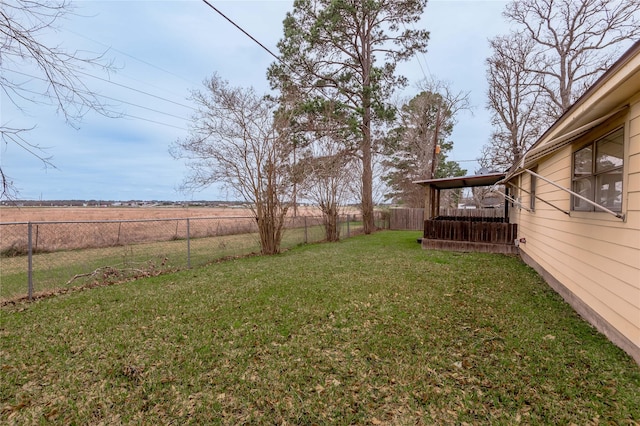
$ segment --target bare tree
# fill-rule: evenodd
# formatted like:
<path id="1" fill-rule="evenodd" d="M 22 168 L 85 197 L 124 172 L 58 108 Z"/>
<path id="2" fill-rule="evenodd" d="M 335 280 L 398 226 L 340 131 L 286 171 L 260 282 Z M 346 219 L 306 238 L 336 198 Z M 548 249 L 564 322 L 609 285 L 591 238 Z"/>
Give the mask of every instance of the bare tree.
<path id="1" fill-rule="evenodd" d="M 451 173 L 457 174 L 461 169 L 446 161 L 446 152 L 453 148 L 453 142 L 447 140 L 450 136 L 456 121 L 456 113 L 469 108 L 468 93 L 462 92 L 454 92 L 448 83 L 432 80 L 426 80 L 417 85 L 421 92 L 398 109 L 398 125 L 392 132 L 387 145 L 388 157 L 385 162 L 388 169 L 385 179 L 392 190 L 386 196 L 409 207 L 422 207 L 424 203 L 424 189 L 412 182 L 419 180 L 446 177 Z"/>
<path id="2" fill-rule="evenodd" d="M 496 206 L 491 205 L 486 203 L 494 203 L 497 199 L 500 200 L 504 199 L 500 195 L 495 192 L 495 188 L 492 186 L 483 186 L 481 187 L 475 187 L 471 188 L 471 197 L 474 205 L 477 209 L 488 208 L 486 207 L 492 208 Z M 504 192 L 504 189 L 501 185 L 500 189 Z"/>
<path id="3" fill-rule="evenodd" d="M 294 183 L 300 195 L 316 204 L 322 212 L 326 241 L 339 241 L 339 216 L 345 200 L 351 196 L 349 182 L 358 178 L 353 165 L 357 160 L 345 142 L 345 138 L 352 137 L 345 125 L 345 111 L 333 103 L 324 101 L 307 103 L 301 101 L 302 95 L 296 90 L 281 90 L 281 110 L 288 110 L 287 115 L 290 119 L 289 125 L 294 147 Z"/>
<path id="4" fill-rule="evenodd" d="M 541 93 L 539 89 L 541 75 L 526 71 L 532 67 L 535 43 L 521 34 L 513 33 L 507 36 L 497 37 L 489 41 L 494 54 L 487 59 L 487 77 L 489 85 L 487 107 L 492 112 L 491 122 L 494 128 L 490 142 L 484 145 L 482 151 L 481 165 L 490 170 L 505 170 L 520 159 L 525 150 L 536 140 L 544 124 L 549 122 L 541 112 L 538 103 Z"/>
<path id="5" fill-rule="evenodd" d="M 480 163 L 490 169 L 505 169 L 512 165 L 537 138 L 541 131 L 562 115 L 611 64 L 618 55 L 622 45 L 640 37 L 640 0 L 515 0 L 508 4 L 503 15 L 516 26 L 511 34 L 490 41 L 494 53 L 487 61 L 487 74 L 489 82 L 488 107 L 492 112 L 492 122 L 494 129 L 491 141 L 483 147 Z"/>
<path id="6" fill-rule="evenodd" d="M 418 83 L 418 88 L 425 93 L 436 94 L 436 97 L 431 100 L 435 109 L 435 117 L 431 124 L 430 135 L 431 142 L 428 151 L 431 157 L 430 161 L 423 164 L 430 164 L 430 178 L 443 177 L 448 176 L 437 176 L 439 161 L 439 153 L 442 153 L 445 146 L 445 139 L 452 131 L 453 127 L 457 122 L 457 116 L 461 111 L 470 110 L 469 93 L 461 91 L 455 92 L 449 83 L 437 80 L 428 80 L 426 79 Z M 438 152 L 438 146 L 440 146 L 440 152 Z M 451 145 L 448 149 L 452 148 L 453 142 Z"/>
<path id="7" fill-rule="evenodd" d="M 293 214 L 297 217 L 297 207 L 298 185 L 305 191 L 306 184 L 305 179 L 309 179 L 312 171 L 317 167 L 323 170 L 319 179 L 330 179 L 331 173 L 338 172 L 339 169 L 325 170 L 328 165 L 320 158 L 318 164 L 313 164 L 316 156 L 323 157 L 334 157 L 338 155 L 345 157 L 341 162 L 347 163 L 356 159 L 353 153 L 354 137 L 346 123 L 347 119 L 345 109 L 333 102 L 323 99 L 315 98 L 307 91 L 302 91 L 298 85 L 282 85 L 277 101 L 279 106 L 278 114 L 288 119 L 286 124 L 292 145 L 292 162 L 298 166 L 294 168 L 292 202 Z M 332 145 L 339 141 L 342 145 L 341 149 Z M 312 201 L 318 201 L 316 196 Z"/>
<path id="8" fill-rule="evenodd" d="M 326 240 L 331 242 L 339 240 L 340 233 L 339 224 L 339 216 L 346 200 L 351 196 L 349 183 L 358 178 L 353 165 L 356 159 L 344 151 L 344 145 L 328 135 L 320 138 L 306 148 L 302 158 L 295 166 L 303 171 L 304 177 L 300 186 L 300 192 L 302 196 L 318 205 L 323 215 L 323 222 Z"/>
<path id="9" fill-rule="evenodd" d="M 103 62 L 103 55 L 87 56 L 78 51 L 69 51 L 58 45 L 47 45 L 46 34 L 58 29 L 59 22 L 66 16 L 73 13 L 71 2 L 67 0 L 52 1 L 44 0 L 12 0 L 0 2 L 0 65 L 3 71 L 0 75 L 0 87 L 5 98 L 21 111 L 25 110 L 28 104 L 48 103 L 55 107 L 70 125 L 75 126 L 89 110 L 94 110 L 106 115 L 110 115 L 98 97 L 85 83 L 81 77 L 88 69 L 98 67 L 104 70 L 110 70 L 111 64 Z M 51 160 L 41 145 L 28 139 L 28 131 L 34 128 L 13 128 L 5 122 L 0 122 L 0 138 L 5 145 L 16 145 L 33 155 L 47 167 L 53 167 Z M 13 198 L 16 194 L 15 186 L 0 165 L 0 198 Z"/>
<path id="10" fill-rule="evenodd" d="M 526 71 L 540 76 L 540 87 L 548 101 L 546 113 L 557 118 L 589 87 L 600 74 L 607 69 L 618 55 L 621 45 L 640 37 L 640 0 L 515 0 L 508 4 L 504 16 L 509 20 L 522 28 L 523 36 L 532 40 L 535 44 L 535 54 L 534 59 Z"/>
<path id="11" fill-rule="evenodd" d="M 182 190 L 193 191 L 219 182 L 233 191 L 250 205 L 257 222 L 260 236 L 262 254 L 274 254 L 279 253 L 285 217 L 290 204 L 292 187 L 291 166 L 292 145 L 287 133 L 287 119 L 277 113 L 277 104 L 266 97 L 257 95 L 253 89 L 232 88 L 218 76 L 214 76 L 205 82 L 206 91 L 193 91 L 192 98 L 198 106 L 198 111 L 193 117 L 189 137 L 177 141 L 172 144 L 170 151 L 174 158 L 186 158 L 189 172 L 183 184 Z"/>

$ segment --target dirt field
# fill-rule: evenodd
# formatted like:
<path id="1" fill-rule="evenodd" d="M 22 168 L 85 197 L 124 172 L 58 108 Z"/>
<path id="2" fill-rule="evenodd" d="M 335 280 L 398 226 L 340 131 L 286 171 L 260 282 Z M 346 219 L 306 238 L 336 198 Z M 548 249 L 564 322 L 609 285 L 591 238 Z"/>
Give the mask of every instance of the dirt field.
<path id="1" fill-rule="evenodd" d="M 224 217 L 249 217 L 253 216 L 250 210 L 241 208 L 181 207 L 0 207 L 0 222 L 5 223 L 9 222 L 66 221 L 120 220 L 183 218 Z M 300 207 L 297 214 L 304 216 L 318 215 L 318 211 L 314 208 Z"/>

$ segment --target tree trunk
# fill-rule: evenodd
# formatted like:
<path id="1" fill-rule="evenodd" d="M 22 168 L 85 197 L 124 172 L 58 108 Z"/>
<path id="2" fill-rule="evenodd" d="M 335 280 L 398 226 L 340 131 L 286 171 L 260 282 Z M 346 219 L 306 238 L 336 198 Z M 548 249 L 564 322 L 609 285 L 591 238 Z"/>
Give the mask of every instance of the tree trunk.
<path id="1" fill-rule="evenodd" d="M 439 133 L 440 128 L 441 124 L 441 110 L 439 106 L 436 115 L 436 120 L 433 137 L 433 146 L 432 151 L 430 179 L 434 179 L 436 174 L 437 166 L 437 152 Z"/>
<path id="2" fill-rule="evenodd" d="M 334 242 L 339 241 L 338 213 L 337 207 L 332 207 L 323 212 L 324 216 L 323 219 L 325 230 L 325 237 L 328 242 Z"/>
<path id="3" fill-rule="evenodd" d="M 364 233 L 369 234 L 373 232 L 375 227 L 374 221 L 372 189 L 373 185 L 372 183 L 373 179 L 372 169 L 371 146 L 370 134 L 364 136 L 362 151 L 363 170 L 362 179 L 362 209 Z"/>
<path id="4" fill-rule="evenodd" d="M 364 30 L 362 45 L 363 53 L 362 57 L 363 71 L 363 114 L 362 129 L 363 137 L 361 147 L 362 161 L 363 165 L 362 172 L 362 206 L 363 226 L 365 234 L 371 234 L 375 228 L 373 207 L 373 183 L 372 160 L 371 121 L 371 76 L 370 76 L 372 64 L 371 47 L 371 40 L 368 27 L 365 23 L 363 26 Z"/>
<path id="5" fill-rule="evenodd" d="M 265 186 L 256 193 L 256 217 L 261 245 L 261 253 L 265 255 L 279 254 L 282 235 L 282 231 L 287 210 L 287 208 L 282 206 L 279 201 L 276 186 L 276 179 L 277 171 L 273 160 L 269 160 L 265 168 Z M 271 152 L 270 155 L 275 155 Z M 264 189 L 264 194 L 261 193 Z"/>

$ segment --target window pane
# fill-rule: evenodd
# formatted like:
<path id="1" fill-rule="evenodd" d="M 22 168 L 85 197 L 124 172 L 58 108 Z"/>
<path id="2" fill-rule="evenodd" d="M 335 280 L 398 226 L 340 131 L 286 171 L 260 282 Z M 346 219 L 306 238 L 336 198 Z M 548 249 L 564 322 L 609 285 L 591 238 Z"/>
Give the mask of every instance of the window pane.
<path id="1" fill-rule="evenodd" d="M 530 209 L 531 211 L 535 211 L 535 203 L 536 197 L 535 199 L 536 191 L 536 176 L 532 175 L 530 175 Z M 537 172 L 537 168 L 531 171 Z"/>
<path id="2" fill-rule="evenodd" d="M 623 166 L 623 155 L 624 151 L 623 140 L 623 130 L 620 129 L 598 141 L 596 145 L 596 172 L 598 172 L 609 169 Z"/>
<path id="3" fill-rule="evenodd" d="M 596 201 L 597 203 L 614 211 L 621 211 L 622 207 L 622 169 L 617 170 L 602 174 L 597 176 L 596 181 Z"/>
<path id="4" fill-rule="evenodd" d="M 592 166 L 592 145 L 590 145 L 574 153 L 574 177 L 582 177 L 590 175 L 593 173 Z"/>
<path id="5" fill-rule="evenodd" d="M 593 201 L 593 191 L 592 178 L 586 178 L 574 181 L 572 190 L 576 193 Z M 573 197 L 573 206 L 574 210 L 592 210 L 592 206 L 581 199 L 577 197 Z"/>

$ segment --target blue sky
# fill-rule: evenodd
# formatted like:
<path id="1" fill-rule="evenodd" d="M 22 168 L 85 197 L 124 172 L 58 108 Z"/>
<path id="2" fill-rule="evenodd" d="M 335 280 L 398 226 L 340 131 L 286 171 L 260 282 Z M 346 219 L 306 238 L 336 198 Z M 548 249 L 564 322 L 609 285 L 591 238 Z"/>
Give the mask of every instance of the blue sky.
<path id="1" fill-rule="evenodd" d="M 14 181 L 22 199 L 173 200 L 233 200 L 234 196 L 216 186 L 190 195 L 176 191 L 186 173 L 185 165 L 169 156 L 168 148 L 171 142 L 186 135 L 193 104 L 188 99 L 190 90 L 202 87 L 202 81 L 215 72 L 235 86 L 252 86 L 260 92 L 267 91 L 266 69 L 274 59 L 200 0 L 155 1 L 75 1 L 76 13 L 59 22 L 60 30 L 48 36 L 51 43 L 61 44 L 68 50 L 78 49 L 105 54 L 117 69 L 108 75 L 98 70 L 88 69 L 84 80 L 91 89 L 110 99 L 105 99 L 121 117 L 111 119 L 90 111 L 75 130 L 50 105 L 22 104 L 20 111 L 1 93 L 0 116 L 2 123 L 11 127 L 36 127 L 27 135 L 30 141 L 44 147 L 56 168 L 44 169 L 42 163 L 14 145 L 1 146 L 0 157 L 3 169 Z M 501 15 L 506 1 L 430 0 L 420 25 L 431 32 L 428 52 L 399 67 L 399 72 L 409 78 L 410 85 L 400 94 L 408 99 L 417 93 L 415 84 L 427 76 L 448 82 L 455 91 L 469 92 L 474 111 L 460 113 L 452 138 L 455 148 L 448 158 L 459 161 L 472 174 L 479 166 L 474 161 L 492 132 L 485 102 L 487 88 L 484 61 L 490 53 L 487 40 L 509 30 Z M 211 1 L 218 8 L 275 53 L 277 41 L 282 37 L 282 21 L 292 5 L 291 1 L 238 1 Z M 11 77 L 11 71 L 3 69 L 4 76 Z"/>

